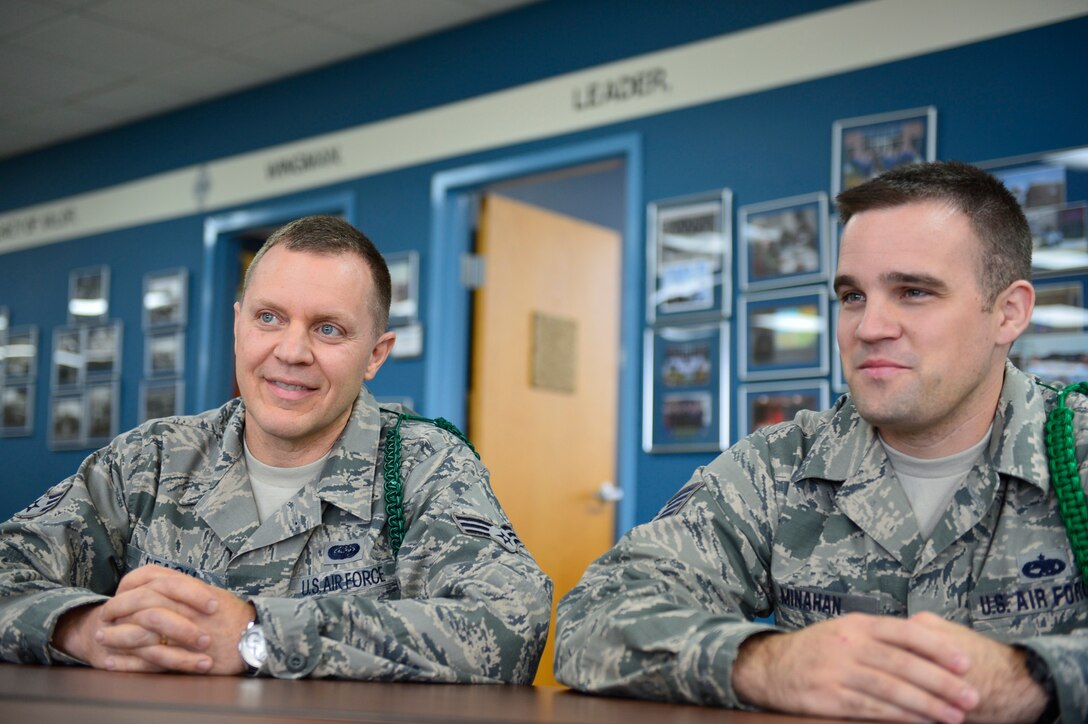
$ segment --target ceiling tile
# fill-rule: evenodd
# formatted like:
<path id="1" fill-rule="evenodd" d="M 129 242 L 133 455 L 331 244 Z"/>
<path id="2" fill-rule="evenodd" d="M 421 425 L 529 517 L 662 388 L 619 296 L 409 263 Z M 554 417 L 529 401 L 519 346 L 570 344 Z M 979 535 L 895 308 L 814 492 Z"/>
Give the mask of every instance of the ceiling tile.
<path id="1" fill-rule="evenodd" d="M 118 27 L 90 17 L 63 16 L 55 20 L 44 23 L 9 41 L 12 46 L 77 61 L 83 67 L 115 70 L 136 73 L 159 67 L 196 54 L 200 49 L 185 46 L 162 37 Z"/>

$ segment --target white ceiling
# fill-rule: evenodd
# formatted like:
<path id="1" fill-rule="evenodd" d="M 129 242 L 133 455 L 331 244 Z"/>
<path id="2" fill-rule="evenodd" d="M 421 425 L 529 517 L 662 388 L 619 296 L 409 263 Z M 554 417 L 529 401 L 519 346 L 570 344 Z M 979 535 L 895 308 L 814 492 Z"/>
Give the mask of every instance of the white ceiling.
<path id="1" fill-rule="evenodd" d="M 0 159 L 313 69 L 539 0 L 0 0 Z"/>

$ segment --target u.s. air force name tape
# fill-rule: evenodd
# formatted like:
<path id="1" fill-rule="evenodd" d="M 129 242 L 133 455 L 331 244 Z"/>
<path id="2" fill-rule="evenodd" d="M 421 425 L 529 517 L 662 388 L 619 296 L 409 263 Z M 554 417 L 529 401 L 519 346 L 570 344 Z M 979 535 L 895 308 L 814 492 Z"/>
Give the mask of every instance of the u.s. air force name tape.
<path id="1" fill-rule="evenodd" d="M 510 552 L 516 552 L 524 547 L 522 543 L 513 530 L 508 524 L 499 525 L 487 520 L 477 517 L 465 515 L 455 514 L 454 519 L 459 529 L 467 535 L 492 539 Z"/>

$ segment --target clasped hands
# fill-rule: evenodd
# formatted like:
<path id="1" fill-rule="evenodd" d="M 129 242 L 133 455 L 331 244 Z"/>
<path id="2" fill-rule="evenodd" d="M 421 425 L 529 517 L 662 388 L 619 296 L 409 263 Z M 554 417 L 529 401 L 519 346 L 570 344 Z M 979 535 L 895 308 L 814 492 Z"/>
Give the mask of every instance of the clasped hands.
<path id="1" fill-rule="evenodd" d="M 171 671 L 201 674 L 238 674 L 245 670 L 237 646 L 242 632 L 256 614 L 254 607 L 228 591 L 212 586 L 186 574 L 155 565 L 145 565 L 123 576 L 113 598 L 103 603 L 85 606 L 68 612 L 58 621 L 52 641 L 58 649 L 96 668 L 133 672 L 152 672 Z"/>
<path id="2" fill-rule="evenodd" d="M 1026 672 L 1023 652 L 931 613 L 921 613 L 908 618 L 850 614 L 787 633 L 758 635 L 743 642 L 732 672 L 733 688 L 742 701 L 768 709 L 819 716 L 895 721 L 978 722 L 1033 722 L 1046 708 L 1045 694 Z"/>

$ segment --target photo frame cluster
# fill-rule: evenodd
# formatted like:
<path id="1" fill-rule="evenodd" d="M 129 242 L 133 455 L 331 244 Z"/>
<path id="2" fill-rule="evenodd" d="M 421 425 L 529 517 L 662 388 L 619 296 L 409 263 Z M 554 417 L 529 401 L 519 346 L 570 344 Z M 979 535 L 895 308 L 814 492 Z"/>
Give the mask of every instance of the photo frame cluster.
<path id="1" fill-rule="evenodd" d="M 54 328 L 52 336 L 52 358 L 50 367 L 49 444 L 55 450 L 78 449 L 105 444 L 118 433 L 123 326 L 120 320 L 109 321 L 109 300 L 110 272 L 107 266 L 99 265 L 74 270 L 69 274 L 68 325 Z"/>
<path id="2" fill-rule="evenodd" d="M 733 291 L 732 192 L 727 188 L 704 193 L 654 202 L 647 207 L 647 244 L 646 315 L 647 327 L 644 332 L 643 395 L 643 449 L 647 452 L 721 451 L 729 445 L 729 353 Z"/>
<path id="3" fill-rule="evenodd" d="M 8 307 L 0 307 L 0 437 L 19 437 L 32 435 L 34 428 L 34 414 L 36 402 L 36 384 L 38 360 L 38 329 L 35 325 L 12 326 Z"/>
<path id="4" fill-rule="evenodd" d="M 832 123 L 831 194 L 822 190 L 739 206 L 737 210 L 737 290 L 734 314 L 732 212 L 733 194 L 729 189 L 653 202 L 647 206 L 646 315 L 643 356 L 643 449 L 647 452 L 719 451 L 729 445 L 730 364 L 735 367 L 737 380 L 736 431 L 739 438 L 780 419 L 790 419 L 800 409 L 824 409 L 833 394 L 847 391 L 835 338 L 833 279 L 840 228 L 832 213 L 835 195 L 899 166 L 936 159 L 936 108 L 929 106 L 837 120 Z M 736 333 L 736 346 L 730 348 L 730 335 Z"/>
<path id="5" fill-rule="evenodd" d="M 1036 301 L 1029 329 L 1013 344 L 1009 358 L 1021 369 L 1047 379 L 1071 383 L 1088 379 L 1088 312 L 1085 308 L 1085 283 L 1083 275 L 1088 268 L 1088 166 L 1083 148 L 985 162 L 977 164 L 1001 180 L 1023 208 L 1032 237 L 1032 275 L 1036 293 Z"/>
<path id="6" fill-rule="evenodd" d="M 143 281 L 142 310 L 142 324 L 144 335 L 144 377 L 140 386 L 139 421 L 181 415 L 184 410 L 184 380 L 188 310 L 188 270 L 183 267 L 146 273 Z"/>

